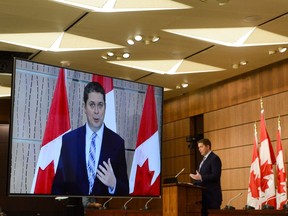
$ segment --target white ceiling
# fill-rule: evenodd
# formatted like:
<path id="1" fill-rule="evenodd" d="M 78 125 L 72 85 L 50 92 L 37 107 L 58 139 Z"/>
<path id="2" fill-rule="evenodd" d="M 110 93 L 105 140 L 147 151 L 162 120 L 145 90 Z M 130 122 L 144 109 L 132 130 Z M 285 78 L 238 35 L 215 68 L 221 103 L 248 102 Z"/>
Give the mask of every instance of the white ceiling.
<path id="1" fill-rule="evenodd" d="M 269 55 L 268 52 L 276 50 L 280 47 L 288 47 L 288 0 L 231 0 L 221 6 L 217 0 L 123 0 L 72 0 L 76 5 L 77 2 L 87 3 L 86 8 L 64 4 L 49 0 L 0 0 L 0 51 L 7 51 L 31 53 L 28 58 L 33 61 L 60 66 L 62 61 L 70 61 L 70 68 L 162 86 L 170 90 L 164 92 L 165 100 L 183 94 L 255 69 L 288 58 L 288 52 Z M 155 43 L 136 42 L 133 46 L 127 44 L 126 40 L 136 34 L 141 34 L 146 39 L 156 35 L 160 37 L 159 41 Z M 119 55 L 126 51 L 131 55 L 129 59 L 122 59 L 110 58 L 106 60 L 101 57 L 108 51 L 112 51 Z M 0 91 L 9 87 L 10 82 L 6 75 L 0 75 Z M 243 60 L 247 60 L 247 65 L 233 69 L 231 65 L 236 64 Z M 187 88 L 178 87 L 183 83 L 189 83 Z"/>

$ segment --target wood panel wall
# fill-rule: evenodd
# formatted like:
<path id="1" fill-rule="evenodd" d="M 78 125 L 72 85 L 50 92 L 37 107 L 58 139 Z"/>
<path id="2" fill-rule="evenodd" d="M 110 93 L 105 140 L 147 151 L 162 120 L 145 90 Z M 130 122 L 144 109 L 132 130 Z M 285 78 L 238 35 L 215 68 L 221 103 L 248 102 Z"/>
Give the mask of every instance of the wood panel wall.
<path id="1" fill-rule="evenodd" d="M 200 90 L 195 93 L 188 94 L 181 97 L 165 101 L 164 108 L 164 115 L 162 163 L 162 174 L 163 178 L 170 176 L 182 168 L 186 166 L 186 171 L 180 177 L 181 180 L 190 182 L 189 171 L 194 172 L 195 168 L 190 166 L 190 161 L 192 157 L 185 141 L 185 137 L 189 135 L 190 129 L 189 119 L 195 115 L 204 114 L 204 136 L 208 138 L 212 141 L 212 149 L 222 158 L 222 182 L 223 200 L 222 207 L 224 207 L 231 198 L 243 191 L 242 196 L 230 203 L 241 210 L 246 204 L 247 196 L 249 173 L 252 156 L 252 150 L 254 138 L 254 123 L 256 123 L 258 130 L 258 138 L 259 140 L 260 118 L 260 98 L 262 98 L 265 114 L 267 129 L 275 150 L 276 143 L 277 121 L 279 114 L 281 119 L 282 133 L 282 143 L 284 151 L 284 159 L 287 167 L 288 155 L 288 61 L 287 60 L 255 70 L 251 73 L 242 75 L 221 83 L 216 84 Z"/>

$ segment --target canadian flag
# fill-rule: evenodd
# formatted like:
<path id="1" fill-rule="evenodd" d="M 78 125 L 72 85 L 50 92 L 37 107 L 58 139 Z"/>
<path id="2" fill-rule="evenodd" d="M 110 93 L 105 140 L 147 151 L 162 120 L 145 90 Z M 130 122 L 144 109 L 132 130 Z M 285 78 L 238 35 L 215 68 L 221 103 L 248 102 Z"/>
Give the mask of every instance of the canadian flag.
<path id="1" fill-rule="evenodd" d="M 62 136 L 71 129 L 70 122 L 68 103 L 65 81 L 65 76 L 64 69 L 61 68 L 58 77 L 52 101 L 49 112 L 43 139 L 36 167 L 31 189 L 31 193 L 40 194 L 50 194 L 51 192 L 52 185 L 59 159 L 62 142 Z"/>
<path id="2" fill-rule="evenodd" d="M 284 205 L 287 201 L 287 181 L 286 170 L 284 162 L 283 152 L 281 140 L 281 131 L 280 120 L 278 120 L 278 124 L 277 141 L 276 163 L 277 181 L 277 196 L 276 194 L 277 202 L 277 209 L 283 209 L 283 203 Z"/>
<path id="3" fill-rule="evenodd" d="M 258 141 L 257 136 L 256 123 L 254 126 L 255 130 L 254 131 L 254 142 L 252 154 L 252 161 L 250 169 L 250 175 L 247 200 L 247 205 L 254 207 L 256 209 L 261 209 L 261 204 L 259 199 L 261 196 L 260 197 L 261 191 L 261 187 L 260 174 L 261 176 L 260 169 L 259 159 L 258 152 Z"/>
<path id="4" fill-rule="evenodd" d="M 261 141 L 260 149 L 260 159 L 261 181 L 261 201 L 262 205 L 264 204 L 268 204 L 276 208 L 275 189 L 275 187 L 273 165 L 276 161 L 272 145 L 267 131 L 265 122 L 264 113 L 264 109 L 261 109 L 260 134 L 260 143 Z"/>
<path id="5" fill-rule="evenodd" d="M 115 104 L 114 89 L 113 80 L 112 78 L 93 74 L 92 79 L 93 82 L 97 82 L 101 84 L 103 87 L 105 91 L 106 103 L 106 113 L 108 113 L 104 118 L 104 122 L 106 126 L 115 132 L 117 132 L 116 123 L 116 111 Z"/>
<path id="6" fill-rule="evenodd" d="M 143 195 L 160 196 L 160 144 L 158 128 L 157 119 L 156 105 L 153 86 L 148 86 L 144 103 L 138 135 L 136 146 L 131 169 L 129 183 L 130 190 L 130 194 L 135 195 Z"/>

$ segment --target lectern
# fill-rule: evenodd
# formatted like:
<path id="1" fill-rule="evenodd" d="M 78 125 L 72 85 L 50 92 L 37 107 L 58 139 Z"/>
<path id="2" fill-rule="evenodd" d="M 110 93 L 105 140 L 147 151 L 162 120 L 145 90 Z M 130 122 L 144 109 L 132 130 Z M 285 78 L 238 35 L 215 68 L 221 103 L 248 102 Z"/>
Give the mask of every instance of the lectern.
<path id="1" fill-rule="evenodd" d="M 164 184 L 162 193 L 163 197 L 163 215 L 168 216 L 182 216 L 186 215 L 193 216 L 200 216 L 201 214 L 201 209 L 202 205 L 201 204 L 203 187 L 195 186 L 189 183 L 174 183 L 172 184 Z"/>

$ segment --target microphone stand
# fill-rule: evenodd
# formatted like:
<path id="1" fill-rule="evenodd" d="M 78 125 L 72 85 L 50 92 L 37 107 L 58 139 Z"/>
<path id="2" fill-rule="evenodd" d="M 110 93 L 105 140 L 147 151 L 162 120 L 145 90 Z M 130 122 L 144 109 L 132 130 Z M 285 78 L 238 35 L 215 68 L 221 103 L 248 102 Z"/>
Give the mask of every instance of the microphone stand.
<path id="1" fill-rule="evenodd" d="M 149 209 L 148 204 L 152 201 L 153 197 L 149 199 L 145 204 L 143 209 L 139 209 L 142 210 L 150 210 L 150 207 Z"/>
<path id="2" fill-rule="evenodd" d="M 284 210 L 288 210 L 288 203 L 287 205 L 288 199 L 284 205 L 283 203 L 283 208 Z"/>
<path id="3" fill-rule="evenodd" d="M 125 202 L 122 208 L 122 209 L 127 210 L 128 209 L 127 205 L 133 198 L 134 197 L 131 198 L 127 201 Z"/>
<path id="4" fill-rule="evenodd" d="M 235 207 L 231 206 L 230 203 L 231 201 L 237 198 L 242 195 L 242 192 L 239 193 L 239 194 L 229 200 L 227 205 L 226 205 L 224 209 L 227 210 L 235 210 Z"/>
<path id="5" fill-rule="evenodd" d="M 105 210 L 109 208 L 106 206 L 108 202 L 110 202 L 113 198 L 114 197 L 110 197 L 107 201 L 105 201 L 103 205 L 100 209 L 103 210 Z"/>

